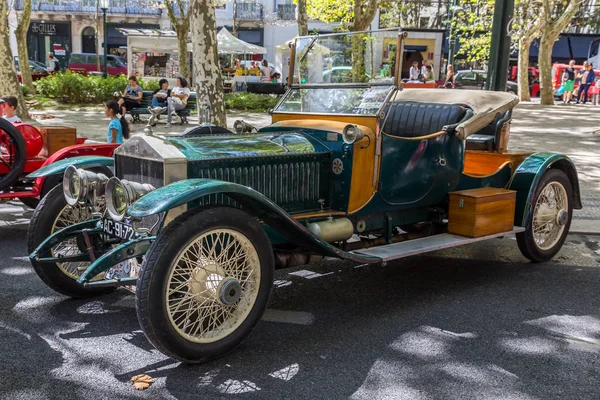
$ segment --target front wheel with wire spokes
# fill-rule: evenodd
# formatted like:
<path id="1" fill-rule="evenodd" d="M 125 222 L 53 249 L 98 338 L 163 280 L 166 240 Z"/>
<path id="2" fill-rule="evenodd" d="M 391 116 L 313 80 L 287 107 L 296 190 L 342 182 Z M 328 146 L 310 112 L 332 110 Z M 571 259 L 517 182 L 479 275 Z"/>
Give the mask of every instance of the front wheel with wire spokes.
<path id="1" fill-rule="evenodd" d="M 79 204 L 72 206 L 67 204 L 63 194 L 62 185 L 53 188 L 41 201 L 34 211 L 28 231 L 28 250 L 30 254 L 49 236 L 53 233 L 76 223 L 83 222 L 92 218 L 92 211 L 90 206 Z M 85 271 L 90 264 L 89 262 L 70 262 L 42 263 L 32 260 L 32 265 L 36 273 L 50 288 L 66 296 L 77 298 L 94 296 L 114 291 L 114 288 L 84 287 L 76 282 L 77 278 Z M 51 252 L 53 256 L 70 256 L 85 251 L 85 247 L 75 238 L 71 238 L 60 243 L 53 248 Z"/>
<path id="2" fill-rule="evenodd" d="M 564 243 L 570 227 L 573 214 L 573 191 L 571 183 L 568 177 L 563 171 L 556 169 L 550 169 L 543 175 L 534 192 L 531 205 L 532 209 L 525 226 L 525 231 L 516 235 L 519 248 L 524 256 L 535 262 L 541 262 L 549 260 L 556 255 Z"/>
<path id="3" fill-rule="evenodd" d="M 142 329 L 149 340 L 158 350 L 171 357 L 187 363 L 203 362 L 222 356 L 235 348 L 247 337 L 266 309 L 272 285 L 274 265 L 273 252 L 267 235 L 258 222 L 241 210 L 225 207 L 200 210 L 192 210 L 175 219 L 157 238 L 147 253 L 137 282 L 136 299 L 137 316 Z"/>

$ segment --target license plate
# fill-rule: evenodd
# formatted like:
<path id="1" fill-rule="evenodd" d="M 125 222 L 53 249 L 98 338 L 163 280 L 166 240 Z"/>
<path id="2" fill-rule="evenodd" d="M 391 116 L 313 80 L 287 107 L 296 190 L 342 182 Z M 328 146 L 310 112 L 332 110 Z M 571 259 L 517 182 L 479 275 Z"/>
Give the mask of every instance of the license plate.
<path id="1" fill-rule="evenodd" d="M 103 228 L 104 232 L 108 234 L 122 239 L 128 241 L 134 239 L 135 233 L 131 225 L 106 218 L 103 221 Z"/>

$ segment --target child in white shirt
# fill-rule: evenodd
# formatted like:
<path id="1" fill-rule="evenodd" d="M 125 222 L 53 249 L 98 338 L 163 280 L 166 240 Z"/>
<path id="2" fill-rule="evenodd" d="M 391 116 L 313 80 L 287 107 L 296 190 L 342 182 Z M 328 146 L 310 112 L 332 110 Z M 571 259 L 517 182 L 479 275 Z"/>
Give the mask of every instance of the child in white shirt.
<path id="1" fill-rule="evenodd" d="M 7 120 L 12 123 L 22 123 L 21 119 L 15 114 L 15 110 L 18 104 L 16 97 L 12 96 L 3 96 L 1 99 L 3 103 L 3 111 L 4 115 L 3 117 Z"/>

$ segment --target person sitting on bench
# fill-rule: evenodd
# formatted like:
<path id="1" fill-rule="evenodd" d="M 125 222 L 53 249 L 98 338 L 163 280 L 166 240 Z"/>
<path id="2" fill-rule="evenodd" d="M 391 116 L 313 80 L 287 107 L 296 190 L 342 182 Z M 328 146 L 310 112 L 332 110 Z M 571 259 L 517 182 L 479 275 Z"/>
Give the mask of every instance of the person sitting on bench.
<path id="1" fill-rule="evenodd" d="M 140 102 L 143 96 L 143 90 L 137 83 L 137 77 L 133 75 L 129 77 L 129 84 L 123 93 L 122 97 L 117 101 L 121 111 L 121 115 L 125 115 L 127 111 L 130 111 L 134 108 L 138 108 L 141 104 Z"/>
<path id="2" fill-rule="evenodd" d="M 187 81 L 184 77 L 180 76 L 177 79 L 177 86 L 173 89 L 171 91 L 170 97 L 167 98 L 167 121 L 166 128 L 171 127 L 172 117 L 177 115 L 177 111 L 184 109 L 187 105 L 187 101 L 190 95 L 190 89 L 187 87 L 188 85 Z"/>
<path id="3" fill-rule="evenodd" d="M 157 116 L 163 113 L 167 110 L 167 100 L 170 95 L 171 91 L 168 87 L 168 83 L 167 79 L 162 78 L 159 82 L 159 88 L 154 91 L 152 95 L 152 99 L 151 106 L 148 107 L 148 111 L 150 112 L 151 116 L 148 122 L 148 125 L 154 126 Z"/>

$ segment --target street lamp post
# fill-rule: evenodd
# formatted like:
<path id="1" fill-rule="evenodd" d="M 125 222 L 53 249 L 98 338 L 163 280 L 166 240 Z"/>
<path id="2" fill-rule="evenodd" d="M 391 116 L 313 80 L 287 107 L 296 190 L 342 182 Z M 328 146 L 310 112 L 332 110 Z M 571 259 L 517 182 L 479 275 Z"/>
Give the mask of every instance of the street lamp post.
<path id="1" fill-rule="evenodd" d="M 453 0 L 453 3 L 449 10 L 451 14 L 449 25 L 449 34 L 448 65 L 454 65 L 454 60 L 456 39 L 454 23 L 454 19 L 456 15 L 456 13 L 464 9 L 458 4 L 458 0 Z"/>
<path id="2" fill-rule="evenodd" d="M 104 49 L 103 62 L 103 77 L 106 78 L 107 76 L 107 55 L 108 51 L 107 42 L 108 36 L 107 32 L 106 13 L 109 6 L 109 0 L 98 0 L 100 8 L 103 13 L 103 41 L 104 41 L 103 45 Z"/>
<path id="3" fill-rule="evenodd" d="M 514 10 L 514 0 L 496 0 L 495 5 L 492 28 L 488 74 L 487 80 L 485 86 L 486 90 L 501 91 L 505 91 L 506 87 L 510 48 L 510 43 L 509 24 L 512 19 Z"/>

